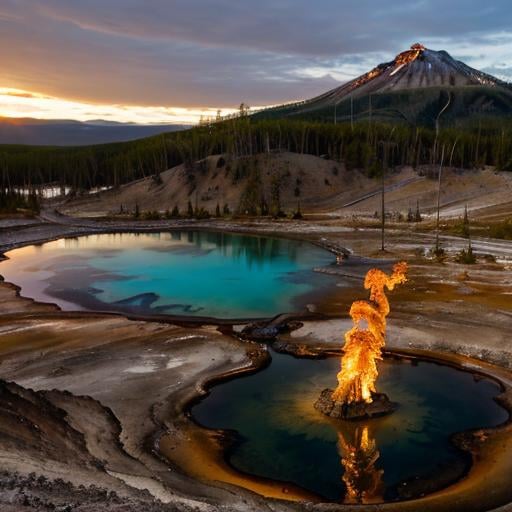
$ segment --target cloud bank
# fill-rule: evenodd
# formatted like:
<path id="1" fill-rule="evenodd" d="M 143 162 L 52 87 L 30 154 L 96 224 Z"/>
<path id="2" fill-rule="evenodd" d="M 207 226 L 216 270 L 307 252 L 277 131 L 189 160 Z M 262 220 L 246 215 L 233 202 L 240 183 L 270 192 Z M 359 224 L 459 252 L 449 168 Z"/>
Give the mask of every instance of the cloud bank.
<path id="1" fill-rule="evenodd" d="M 382 61 L 388 60 L 414 42 L 419 41 L 434 49 L 445 49 L 468 64 L 507 79 L 512 78 L 512 14 L 509 1 L 500 0 L 484 3 L 479 0 L 389 0 L 385 2 L 370 0 L 236 0 L 3 0 L 0 6 L 0 86 L 41 93 L 70 100 L 107 104 L 191 108 L 232 108 L 243 101 L 251 105 L 269 105 L 314 96 L 360 74 Z"/>

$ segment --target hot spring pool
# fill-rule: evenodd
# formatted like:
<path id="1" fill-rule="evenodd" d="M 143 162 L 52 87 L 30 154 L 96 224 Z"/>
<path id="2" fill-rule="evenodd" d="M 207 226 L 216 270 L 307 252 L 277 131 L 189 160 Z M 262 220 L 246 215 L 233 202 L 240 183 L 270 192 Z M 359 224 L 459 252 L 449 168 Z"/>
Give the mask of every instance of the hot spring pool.
<path id="1" fill-rule="evenodd" d="M 198 231 L 181 231 L 172 233 L 104 234 L 63 239 L 13 250 L 6 253 L 9 259 L 0 263 L 0 274 L 8 281 L 20 286 L 22 295 L 41 301 L 57 303 L 64 310 L 103 310 L 147 314 L 165 314 L 227 318 L 250 318 L 267 317 L 282 313 L 302 310 L 311 300 L 334 286 L 336 279 L 313 271 L 313 269 L 335 263 L 335 257 L 329 252 L 306 242 L 276 238 Z"/>
<path id="2" fill-rule="evenodd" d="M 469 454 L 458 449 L 450 440 L 452 434 L 475 428 L 495 426 L 507 420 L 509 414 L 493 399 L 501 392 L 498 384 L 489 379 L 476 378 L 470 373 L 435 363 L 386 359 L 379 366 L 378 392 L 387 393 L 392 401 L 399 402 L 399 408 L 391 415 L 357 423 L 330 419 L 314 409 L 313 405 L 323 388 L 335 387 L 339 358 L 331 358 L 320 360 L 300 359 L 272 352 L 272 364 L 256 374 L 235 379 L 215 386 L 207 397 L 192 408 L 192 415 L 197 422 L 206 428 L 236 431 L 236 441 L 226 449 L 226 460 L 240 472 L 298 486 L 326 500 L 365 503 L 410 499 L 446 487 L 462 477 L 468 469 Z"/>

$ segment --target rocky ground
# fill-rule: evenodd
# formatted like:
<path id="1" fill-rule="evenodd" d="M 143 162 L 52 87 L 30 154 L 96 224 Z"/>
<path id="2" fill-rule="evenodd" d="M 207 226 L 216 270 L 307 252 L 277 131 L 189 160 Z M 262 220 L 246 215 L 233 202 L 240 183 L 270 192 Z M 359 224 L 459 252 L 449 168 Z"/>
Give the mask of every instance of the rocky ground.
<path id="1" fill-rule="evenodd" d="M 217 375 L 252 369 L 266 360 L 265 345 L 234 337 L 226 327 L 157 321 L 129 320 L 121 316 L 90 313 L 69 313 L 19 297 L 16 288 L 4 282 L 0 286 L 0 510 L 153 511 L 349 510 L 354 507 L 288 501 L 299 496 L 278 486 L 253 488 L 269 498 L 232 486 L 238 482 L 214 455 L 207 457 L 197 445 L 208 441 L 182 410 L 186 402 L 203 392 L 203 384 Z M 457 358 L 458 363 L 470 367 L 480 360 L 488 372 L 494 372 L 508 387 L 512 382 L 506 368 L 512 368 L 512 346 L 510 342 L 512 319 L 512 242 L 474 240 L 477 253 L 492 254 L 497 262 L 481 258 L 477 265 L 465 266 L 449 260 L 439 264 L 424 257 L 433 243 L 433 236 L 412 230 L 395 230 L 388 232 L 387 253 L 379 254 L 379 230 L 353 228 L 333 220 L 322 222 L 285 222 L 179 221 L 107 223 L 63 217 L 48 210 L 36 223 L 15 224 L 0 230 L 0 250 L 54 238 L 115 230 L 154 230 L 188 226 L 294 236 L 332 247 L 342 254 L 344 248 L 367 258 L 380 257 L 383 265 L 403 257 L 410 262 L 409 284 L 393 292 L 387 348 L 406 351 L 433 350 Z M 348 307 L 353 299 L 365 297 L 360 282 L 370 262 L 361 259 L 355 265 L 350 258 L 331 271 L 344 276 L 346 283 L 329 301 L 311 305 L 318 319 L 303 319 L 300 328 L 278 336 L 276 348 L 304 354 L 339 349 L 343 333 L 349 325 Z M 488 451 L 497 463 L 486 468 L 497 488 L 509 481 L 512 448 L 507 430 L 489 444 Z M 456 489 L 426 501 L 421 510 L 456 510 L 478 510 L 458 496 Z M 200 480 L 192 475 L 185 458 L 203 473 L 221 476 L 225 483 Z M 450 254 L 465 246 L 467 241 L 446 235 L 441 240 Z M 462 489 L 469 500 L 486 494 L 485 489 L 469 482 Z M 377 510 L 420 510 L 409 503 L 373 507 Z M 234 326 L 235 332 L 241 332 L 244 326 Z"/>

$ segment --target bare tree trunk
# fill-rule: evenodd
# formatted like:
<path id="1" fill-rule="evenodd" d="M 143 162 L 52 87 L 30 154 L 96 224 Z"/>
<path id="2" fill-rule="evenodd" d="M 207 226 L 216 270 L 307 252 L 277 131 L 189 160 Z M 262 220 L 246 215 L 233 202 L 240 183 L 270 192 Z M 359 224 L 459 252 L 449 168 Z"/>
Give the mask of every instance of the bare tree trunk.
<path id="1" fill-rule="evenodd" d="M 480 148 L 481 130 L 481 121 L 479 121 L 479 126 L 477 140 L 476 144 L 475 157 L 475 167 L 477 167 L 479 163 L 479 152 Z"/>
<path id="2" fill-rule="evenodd" d="M 452 163 L 454 154 L 455 148 L 458 142 L 458 137 L 454 142 L 453 147 L 452 145 L 451 155 L 450 153 L 449 167 L 452 167 Z"/>
<path id="3" fill-rule="evenodd" d="M 439 240 L 440 218 L 440 204 L 441 186 L 442 172 L 444 160 L 445 148 L 443 144 L 442 150 L 441 161 L 438 176 L 437 204 L 436 227 L 436 241 L 435 245 L 436 251 L 437 255 L 439 251 Z"/>
<path id="4" fill-rule="evenodd" d="M 382 218 L 381 229 L 381 251 L 385 251 L 385 173 L 387 165 L 388 155 L 388 148 L 389 147 L 385 146 L 384 153 L 384 164 L 382 169 L 381 178 L 381 214 Z"/>
<path id="5" fill-rule="evenodd" d="M 371 94 L 369 94 L 369 119 L 368 126 L 367 141 L 369 144 L 370 138 L 371 127 L 372 121 L 372 107 Z"/>
<path id="6" fill-rule="evenodd" d="M 432 163 L 434 163 L 437 158 L 437 147 L 439 135 L 440 127 L 440 119 L 442 115 L 448 108 L 451 102 L 451 93 L 449 93 L 448 96 L 448 100 L 446 104 L 441 110 L 438 114 L 435 123 L 435 128 L 436 132 L 434 146 L 434 151 L 432 157 Z"/>
<path id="7" fill-rule="evenodd" d="M 351 106 L 351 130 L 353 133 L 354 128 L 353 119 L 353 97 L 352 93 L 350 98 Z"/>

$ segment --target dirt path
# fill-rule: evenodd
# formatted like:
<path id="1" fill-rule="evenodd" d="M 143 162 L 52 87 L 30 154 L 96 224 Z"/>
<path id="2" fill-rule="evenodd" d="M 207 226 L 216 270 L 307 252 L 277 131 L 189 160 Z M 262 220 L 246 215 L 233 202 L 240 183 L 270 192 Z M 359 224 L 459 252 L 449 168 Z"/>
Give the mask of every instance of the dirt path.
<path id="1" fill-rule="evenodd" d="M 394 184 L 384 187 L 385 194 L 387 193 L 398 190 L 410 184 L 422 181 L 426 178 L 422 177 L 411 177 Z M 354 205 L 358 204 L 366 200 L 379 195 L 383 192 L 379 189 L 375 190 L 362 196 L 343 205 L 342 208 L 347 208 Z"/>

